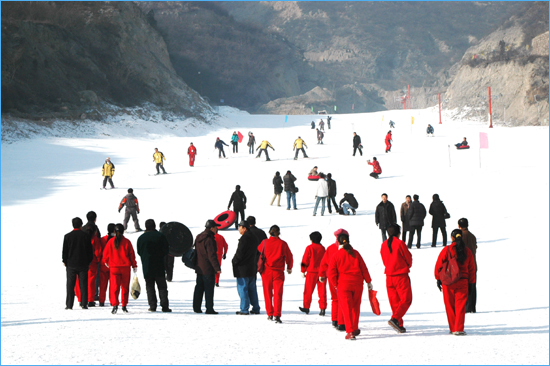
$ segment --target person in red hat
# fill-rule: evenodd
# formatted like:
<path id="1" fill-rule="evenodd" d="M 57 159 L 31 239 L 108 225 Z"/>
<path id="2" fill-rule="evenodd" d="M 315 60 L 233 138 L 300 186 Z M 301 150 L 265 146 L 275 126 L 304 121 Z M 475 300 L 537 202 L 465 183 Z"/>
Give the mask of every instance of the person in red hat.
<path id="1" fill-rule="evenodd" d="M 345 330 L 343 314 L 339 310 L 339 303 L 337 293 L 335 286 L 331 283 L 329 278 L 329 288 L 331 295 L 331 314 L 332 326 L 340 331 L 344 331 Z M 320 264 L 319 273 L 319 281 L 325 283 L 327 275 L 328 266 L 332 258 L 337 251 L 339 246 L 338 240 L 336 242 L 327 247 Z M 337 239 L 340 234 L 349 234 L 345 229 L 339 229 L 333 233 Z"/>
<path id="2" fill-rule="evenodd" d="M 389 238 L 382 243 L 380 254 L 385 267 L 387 294 L 392 311 L 392 316 L 388 324 L 399 333 L 405 333 L 406 329 L 403 326 L 403 318 L 412 303 L 412 292 L 410 279 L 408 274 L 412 265 L 412 256 L 407 246 L 403 241 L 399 239 L 401 230 L 399 224 L 392 224 L 388 229 Z"/>
<path id="3" fill-rule="evenodd" d="M 304 291 L 303 307 L 299 307 L 300 311 L 309 314 L 312 297 L 312 295 L 317 285 L 317 288 L 319 299 L 320 316 L 325 316 L 325 312 L 327 307 L 326 282 L 318 282 L 319 278 L 319 270 L 320 264 L 325 252 L 325 248 L 321 243 L 322 235 L 317 230 L 310 234 L 311 245 L 307 246 L 301 262 L 301 268 L 302 276 L 306 279 Z"/>
<path id="4" fill-rule="evenodd" d="M 336 288 L 339 301 L 339 306 L 344 318 L 346 334 L 345 340 L 355 340 L 355 337 L 361 333 L 358 327 L 363 289 L 363 280 L 367 283 L 369 291 L 373 289 L 369 272 L 364 261 L 359 253 L 351 247 L 348 234 L 340 234 L 337 240 L 339 244 L 338 250 L 329 263 L 328 272 L 329 281 Z"/>

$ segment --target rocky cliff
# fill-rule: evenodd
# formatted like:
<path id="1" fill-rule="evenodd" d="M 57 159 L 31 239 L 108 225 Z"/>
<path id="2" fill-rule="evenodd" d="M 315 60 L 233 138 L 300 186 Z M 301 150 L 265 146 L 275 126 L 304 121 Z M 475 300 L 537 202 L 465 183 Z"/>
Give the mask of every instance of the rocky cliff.
<path id="1" fill-rule="evenodd" d="M 212 113 L 210 106 L 178 76 L 171 63 L 163 37 L 150 24 L 141 9 L 131 2 L 2 2 L 2 113 L 9 113 L 13 116 L 33 118 L 99 119 L 106 110 L 113 111 L 113 107 L 134 107 L 146 104 L 149 108 L 185 116 L 203 117 Z"/>

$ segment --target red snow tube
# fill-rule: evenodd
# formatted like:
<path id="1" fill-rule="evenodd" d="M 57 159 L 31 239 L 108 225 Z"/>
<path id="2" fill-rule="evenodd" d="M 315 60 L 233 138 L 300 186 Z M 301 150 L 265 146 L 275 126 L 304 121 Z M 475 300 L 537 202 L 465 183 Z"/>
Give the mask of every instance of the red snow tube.
<path id="1" fill-rule="evenodd" d="M 460 146 L 456 148 L 459 150 L 468 149 L 471 147 L 467 145 L 465 146 Z"/>
<path id="2" fill-rule="evenodd" d="M 320 177 L 319 175 L 314 176 L 310 175 L 308 175 L 308 180 L 313 181 L 317 181 L 321 178 Z"/>
<path id="3" fill-rule="evenodd" d="M 217 229 L 222 230 L 226 229 L 234 223 L 237 218 L 237 214 L 233 211 L 226 211 L 219 214 L 216 218 L 215 216 L 214 221 L 219 225 L 220 225 Z"/>

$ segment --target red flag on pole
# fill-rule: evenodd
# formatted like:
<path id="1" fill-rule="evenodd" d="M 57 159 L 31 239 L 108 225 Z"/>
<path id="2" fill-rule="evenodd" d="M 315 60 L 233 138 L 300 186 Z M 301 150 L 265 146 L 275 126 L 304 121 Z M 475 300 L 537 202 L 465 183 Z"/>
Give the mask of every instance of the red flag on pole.
<path id="1" fill-rule="evenodd" d="M 480 149 L 488 149 L 489 147 L 488 141 L 488 137 L 487 133 L 481 132 L 480 133 Z"/>
<path id="2" fill-rule="evenodd" d="M 243 139 L 243 135 L 239 132 L 238 133 L 238 142 L 241 143 Z"/>

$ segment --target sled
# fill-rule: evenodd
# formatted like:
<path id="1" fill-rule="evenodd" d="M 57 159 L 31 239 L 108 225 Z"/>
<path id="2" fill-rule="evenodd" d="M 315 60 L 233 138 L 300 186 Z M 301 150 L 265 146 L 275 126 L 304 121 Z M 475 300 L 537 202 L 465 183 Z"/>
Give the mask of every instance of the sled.
<path id="1" fill-rule="evenodd" d="M 226 229 L 232 225 L 236 220 L 237 218 L 237 214 L 233 211 L 228 210 L 228 211 L 223 212 L 214 218 L 214 221 L 219 225 L 218 230 L 222 230 Z"/>
<path id="2" fill-rule="evenodd" d="M 193 236 L 190 230 L 184 225 L 178 222 L 169 222 L 162 227 L 159 231 L 165 235 L 167 239 L 169 246 L 169 254 L 175 257 L 179 257 L 192 248 L 193 244 Z"/>
<path id="3" fill-rule="evenodd" d="M 308 175 L 308 180 L 313 181 L 317 181 L 321 178 L 320 177 L 319 175 L 311 176 L 313 175 Z"/>
<path id="4" fill-rule="evenodd" d="M 470 149 L 470 146 L 466 145 L 467 146 L 459 146 L 458 145 L 457 150 L 461 150 Z"/>

